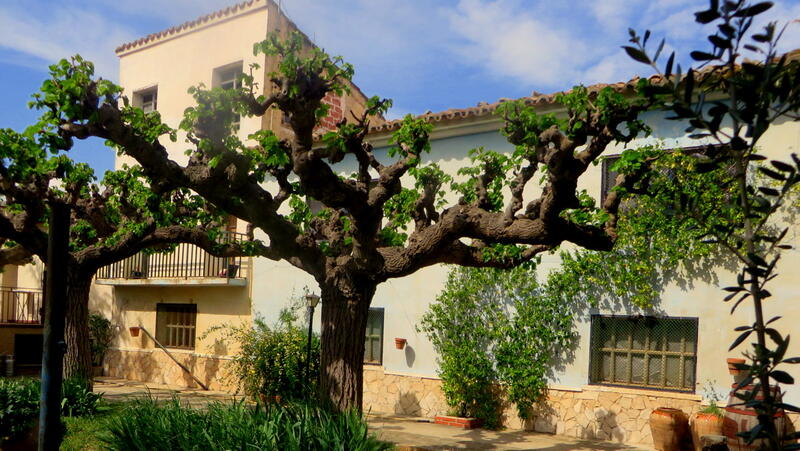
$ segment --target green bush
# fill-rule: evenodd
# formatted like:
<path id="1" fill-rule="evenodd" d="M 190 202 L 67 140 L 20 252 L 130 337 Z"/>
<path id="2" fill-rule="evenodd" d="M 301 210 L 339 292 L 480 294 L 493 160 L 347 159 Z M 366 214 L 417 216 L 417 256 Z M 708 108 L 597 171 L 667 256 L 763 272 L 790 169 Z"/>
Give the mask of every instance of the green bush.
<path id="1" fill-rule="evenodd" d="M 437 353 L 445 399 L 456 415 L 482 419 L 487 428 L 501 427 L 502 393 L 517 407 L 517 413 L 522 418 L 529 418 L 533 407 L 543 396 L 547 386 L 547 377 L 555 360 L 569 348 L 574 336 L 571 310 L 560 304 L 541 286 L 537 284 L 535 270 L 530 267 L 519 267 L 507 270 L 455 267 L 450 272 L 445 288 L 422 318 L 419 328 L 431 341 Z"/>
<path id="2" fill-rule="evenodd" d="M 92 312 L 89 316 L 89 334 L 91 358 L 93 366 L 98 366 L 102 365 L 104 357 L 110 346 L 113 330 L 111 321 L 98 313 Z"/>
<path id="3" fill-rule="evenodd" d="M 32 426 L 39 413 L 39 402 L 40 394 L 39 381 L 34 379 L 0 379 L 0 442 L 3 442 L 20 438 L 26 434 Z"/>
<path id="4" fill-rule="evenodd" d="M 224 339 L 233 341 L 241 348 L 229 364 L 229 375 L 243 392 L 257 401 L 272 400 L 276 396 L 280 396 L 282 400 L 306 399 L 316 392 L 319 370 L 320 342 L 317 336 L 312 337 L 310 368 L 308 368 L 308 379 L 306 383 L 307 359 L 307 328 L 295 325 L 293 316 L 284 314 L 281 321 L 274 327 L 269 327 L 262 318 L 256 318 L 251 326 L 227 326 L 224 330 Z"/>
<path id="5" fill-rule="evenodd" d="M 63 416 L 77 416 L 92 415 L 96 413 L 98 409 L 98 405 L 103 395 L 97 393 L 93 393 L 84 380 L 76 378 L 71 378 L 63 381 L 61 407 Z"/>
<path id="6" fill-rule="evenodd" d="M 392 445 L 381 441 L 368 432 L 366 421 L 356 412 L 336 413 L 308 404 L 296 404 L 261 406 L 250 406 L 242 402 L 231 404 L 213 403 L 204 411 L 181 406 L 176 399 L 161 405 L 149 399 L 132 403 L 117 415 L 108 420 L 106 434 L 100 438 L 110 450 L 205 450 L 209 449 L 312 450 L 348 450 L 360 451 L 392 449 Z"/>
<path id="7" fill-rule="evenodd" d="M 41 391 L 39 380 L 28 378 L 15 379 L 9 378 L 0 378 L 0 443 L 20 438 L 25 435 L 39 416 L 39 411 Z M 72 417 L 77 416 L 94 415 L 98 410 L 98 406 L 102 398 L 102 394 L 93 393 L 88 387 L 85 381 L 78 379 L 68 379 L 63 381 L 61 405 L 62 415 Z"/>

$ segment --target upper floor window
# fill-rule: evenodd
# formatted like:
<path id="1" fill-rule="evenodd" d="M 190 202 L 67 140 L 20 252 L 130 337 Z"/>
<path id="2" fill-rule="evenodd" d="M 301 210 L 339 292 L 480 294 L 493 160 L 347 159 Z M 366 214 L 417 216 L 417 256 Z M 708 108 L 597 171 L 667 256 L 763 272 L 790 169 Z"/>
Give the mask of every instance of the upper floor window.
<path id="1" fill-rule="evenodd" d="M 238 62 L 215 69 L 212 78 L 212 86 L 224 89 L 238 89 L 242 87 L 240 76 L 243 72 L 242 63 Z"/>
<path id="2" fill-rule="evenodd" d="M 169 348 L 190 349 L 194 349 L 195 345 L 197 304 L 157 304 L 156 329 L 156 338 L 162 345 Z"/>
<path id="3" fill-rule="evenodd" d="M 134 106 L 141 108 L 145 113 L 150 113 L 157 110 L 157 87 L 153 87 L 140 91 L 134 93 Z"/>
<path id="4" fill-rule="evenodd" d="M 606 197 L 613 187 L 616 186 L 616 180 L 618 173 L 610 168 L 620 159 L 620 155 L 611 155 L 602 159 L 602 168 L 601 191 L 600 201 L 601 205 L 605 202 Z"/>
<path id="5" fill-rule="evenodd" d="M 656 388 L 683 391 L 694 391 L 696 371 L 698 320 L 694 318 L 662 318 L 635 316 L 607 316 L 593 315 L 591 321 L 591 358 L 590 383 Z"/>
<path id="6" fill-rule="evenodd" d="M 242 88 L 242 84 L 240 76 L 243 72 L 241 61 L 233 64 L 225 66 L 215 69 L 212 75 L 212 85 L 226 90 Z M 239 131 L 241 117 L 238 114 L 233 117 L 232 124 L 233 130 Z"/>
<path id="7" fill-rule="evenodd" d="M 384 325 L 384 310 L 379 308 L 370 308 L 368 315 L 367 324 L 365 346 L 364 363 L 382 364 L 382 359 L 383 329 Z"/>

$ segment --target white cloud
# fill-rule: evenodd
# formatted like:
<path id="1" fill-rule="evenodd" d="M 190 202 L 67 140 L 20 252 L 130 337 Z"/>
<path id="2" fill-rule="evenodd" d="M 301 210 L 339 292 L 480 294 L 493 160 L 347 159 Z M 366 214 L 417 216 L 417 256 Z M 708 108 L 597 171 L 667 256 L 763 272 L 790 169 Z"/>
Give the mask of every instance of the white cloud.
<path id="1" fill-rule="evenodd" d="M 129 29 L 119 24 L 111 22 L 108 18 L 88 10 L 71 8 L 64 5 L 48 5 L 45 15 L 42 8 L 32 7 L 20 7 L 13 2 L 0 4 L 0 46 L 21 54 L 36 58 L 45 63 L 51 63 L 78 53 L 95 63 L 98 74 L 106 78 L 117 79 L 117 59 L 113 50 L 116 45 L 134 38 L 135 34 Z M 29 62 L 29 59 L 16 59 Z"/>
<path id="2" fill-rule="evenodd" d="M 556 86 L 567 80 L 574 80 L 584 65 L 590 48 L 571 28 L 561 27 L 559 22 L 538 20 L 533 15 L 514 8 L 510 1 L 461 0 L 455 11 L 450 14 L 450 25 L 452 30 L 464 40 L 458 51 L 464 59 L 481 66 L 494 75 L 511 77 L 533 85 Z"/>
<path id="3" fill-rule="evenodd" d="M 402 111 L 426 109 L 437 102 L 437 90 L 450 89 L 450 100 L 459 95 L 472 100 L 467 92 L 459 93 L 467 81 L 485 86 L 485 101 L 508 95 L 512 92 L 548 91 L 565 88 L 577 83 L 622 81 L 648 69 L 630 60 L 619 47 L 626 44 L 628 27 L 653 29 L 655 41 L 663 36 L 684 55 L 703 39 L 692 13 L 706 6 L 705 0 L 574 0 L 570 2 L 548 2 L 525 0 L 348 0 L 283 0 L 284 11 L 318 44 L 334 54 L 341 54 L 356 66 L 356 82 L 366 91 L 395 95 Z M 3 61 L 30 67 L 77 53 L 95 61 L 101 76 L 117 79 L 117 59 L 112 50 L 119 44 L 233 4 L 239 0 L 67 0 L 42 2 L 25 0 L 1 0 L 0 5 L 0 46 L 13 51 L 0 54 Z M 778 2 L 769 15 L 787 21 L 800 16 L 800 0 Z M 800 47 L 800 23 L 788 31 L 783 48 Z M 455 75 L 465 80 L 449 81 Z"/>
<path id="4" fill-rule="evenodd" d="M 598 83 L 613 83 L 621 81 L 626 81 L 638 75 L 643 76 L 649 75 L 652 71 L 649 67 L 635 61 L 630 58 L 621 48 L 617 48 L 614 52 L 602 58 L 584 70 L 580 76 L 580 80 L 583 84 L 588 85 Z"/>

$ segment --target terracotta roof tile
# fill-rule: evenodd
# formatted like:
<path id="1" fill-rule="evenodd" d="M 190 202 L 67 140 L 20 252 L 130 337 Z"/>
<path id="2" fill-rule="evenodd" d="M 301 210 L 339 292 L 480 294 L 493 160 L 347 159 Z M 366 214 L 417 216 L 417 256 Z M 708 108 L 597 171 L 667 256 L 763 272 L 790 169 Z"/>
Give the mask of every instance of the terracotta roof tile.
<path id="1" fill-rule="evenodd" d="M 235 14 L 260 5 L 265 5 L 268 0 L 248 0 L 202 16 L 195 19 L 146 36 L 131 42 L 125 43 L 117 47 L 115 51 L 118 55 L 129 50 L 164 39 L 172 36 L 204 25 L 210 22 L 222 19 Z"/>
<path id="2" fill-rule="evenodd" d="M 418 116 L 430 123 L 438 123 L 492 116 L 496 112 L 498 105 L 514 99 L 502 98 L 493 103 L 480 102 L 476 106 L 457 109 L 450 109 L 435 113 L 429 111 Z M 558 94 L 570 91 L 564 91 L 548 94 L 533 92 L 531 96 L 520 98 L 528 105 L 541 106 L 556 105 L 555 99 Z M 631 92 L 638 81 L 638 77 L 626 82 L 620 82 L 608 84 L 597 84 L 586 87 L 590 93 L 595 93 L 606 87 L 610 87 L 618 92 Z M 397 119 L 374 125 L 370 127 L 370 134 L 379 134 L 391 132 L 399 128 L 403 119 Z"/>

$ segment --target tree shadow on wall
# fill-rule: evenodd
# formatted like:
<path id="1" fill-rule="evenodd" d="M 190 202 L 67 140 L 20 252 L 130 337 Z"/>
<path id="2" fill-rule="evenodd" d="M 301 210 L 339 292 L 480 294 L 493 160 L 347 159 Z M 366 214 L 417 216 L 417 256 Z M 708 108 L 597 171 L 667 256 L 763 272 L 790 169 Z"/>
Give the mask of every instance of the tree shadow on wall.
<path id="1" fill-rule="evenodd" d="M 421 412 L 421 406 L 417 394 L 409 391 L 410 392 L 400 393 L 396 402 L 393 408 L 394 413 L 401 415 L 420 416 Z"/>

